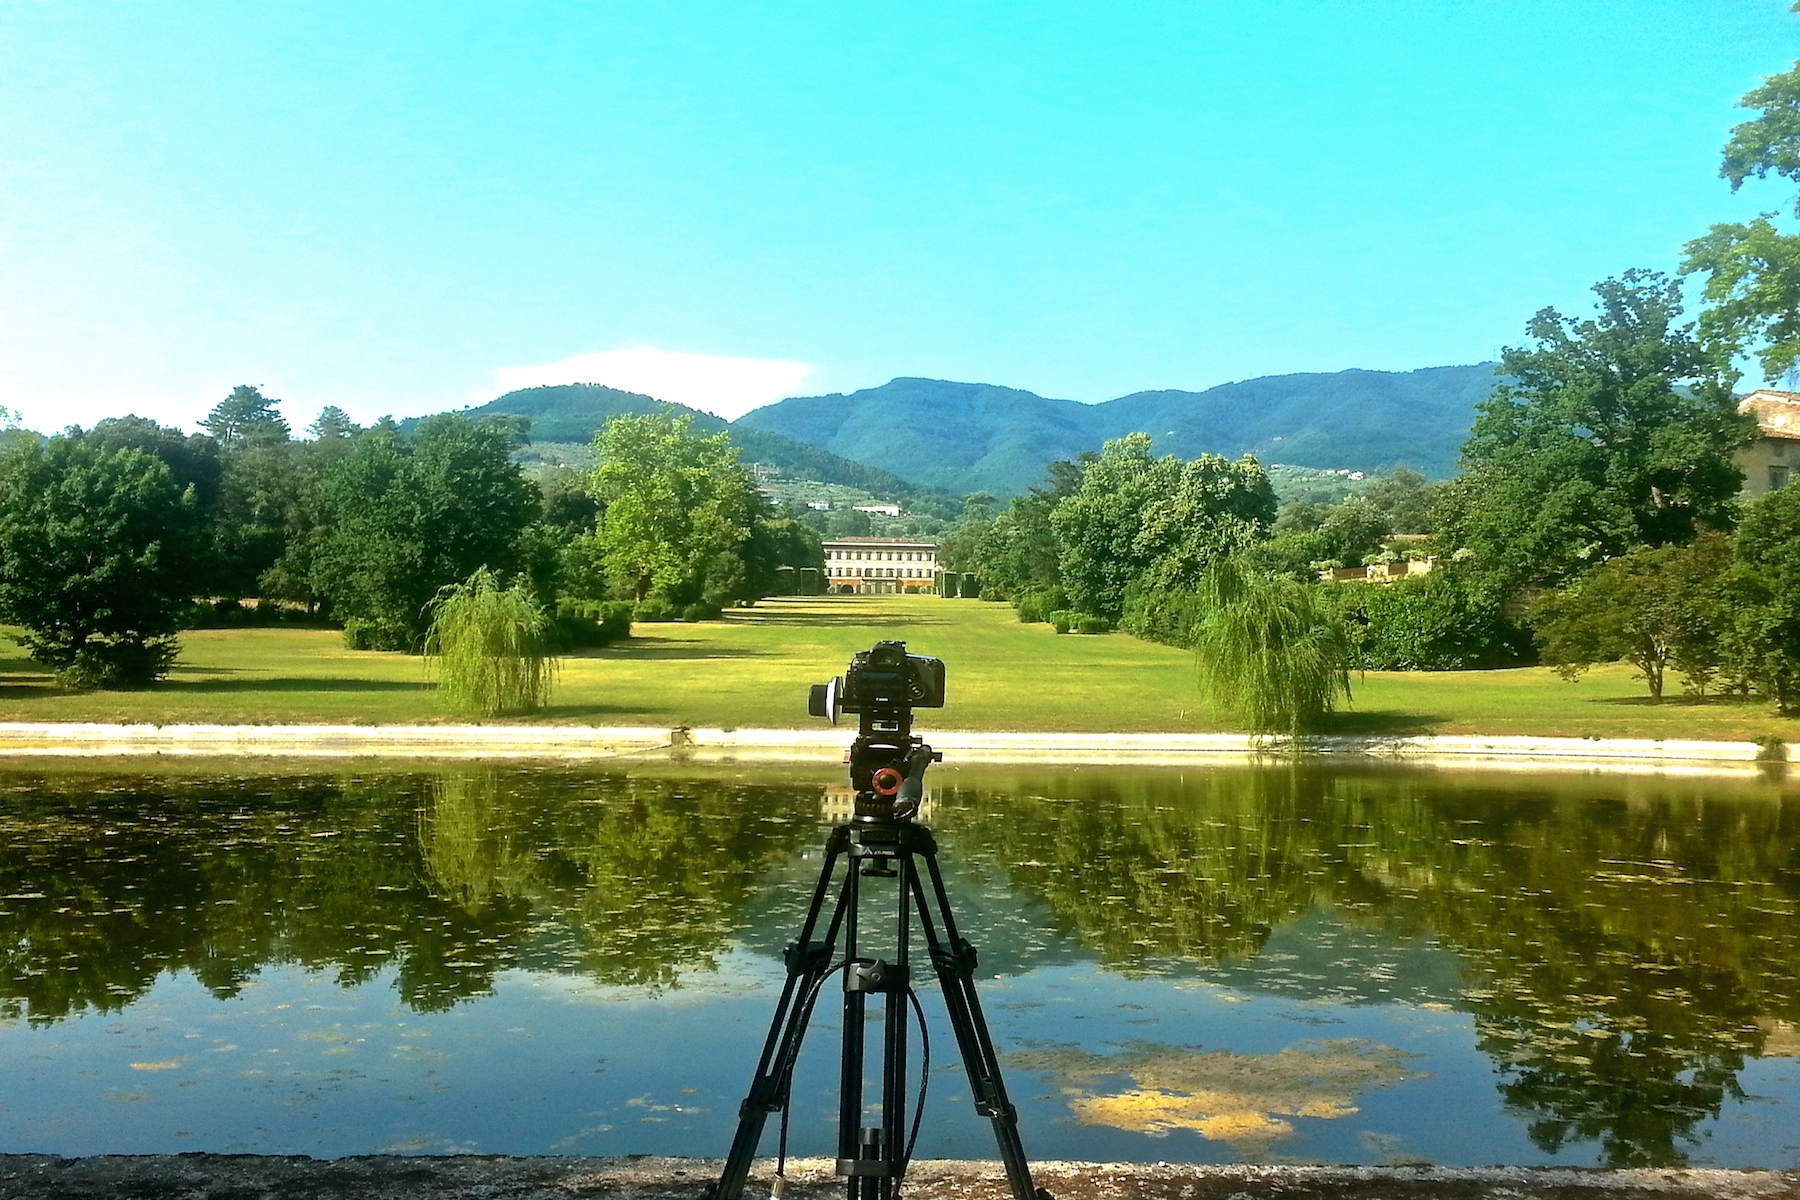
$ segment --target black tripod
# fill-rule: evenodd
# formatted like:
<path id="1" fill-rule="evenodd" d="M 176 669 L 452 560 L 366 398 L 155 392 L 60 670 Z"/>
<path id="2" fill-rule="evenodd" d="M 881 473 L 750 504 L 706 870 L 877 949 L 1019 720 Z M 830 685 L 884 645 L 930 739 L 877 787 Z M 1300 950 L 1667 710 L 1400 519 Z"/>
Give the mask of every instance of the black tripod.
<path id="1" fill-rule="evenodd" d="M 909 1133 L 906 1120 L 908 1005 L 924 1020 L 910 981 L 909 941 L 915 916 L 946 1004 L 979 1115 L 991 1119 L 1014 1200 L 1049 1200 L 1048 1193 L 1035 1188 L 974 984 L 977 950 L 957 933 L 930 830 L 912 820 L 922 799 L 925 769 L 942 758 L 912 734 L 910 707 L 865 711 L 849 759 L 856 796 L 854 816 L 829 834 L 824 863 L 797 940 L 786 949 L 787 977 L 722 1176 L 710 1192 L 711 1200 L 740 1200 L 767 1116 L 781 1111 L 783 1157 L 792 1074 L 815 1002 L 830 974 L 843 972 L 843 1031 L 837 1172 L 846 1176 L 847 1200 L 896 1200 L 922 1119 L 926 1080 L 922 1071 L 917 1109 Z M 895 931 L 893 960 L 870 958 L 858 948 L 865 882 L 892 879 Z M 880 1125 L 864 1126 L 865 1012 L 870 995 L 882 997 L 883 1029 Z M 821 936 L 818 931 L 835 883 L 836 898 Z M 784 1182 L 778 1173 L 775 1195 L 778 1199 Z"/>

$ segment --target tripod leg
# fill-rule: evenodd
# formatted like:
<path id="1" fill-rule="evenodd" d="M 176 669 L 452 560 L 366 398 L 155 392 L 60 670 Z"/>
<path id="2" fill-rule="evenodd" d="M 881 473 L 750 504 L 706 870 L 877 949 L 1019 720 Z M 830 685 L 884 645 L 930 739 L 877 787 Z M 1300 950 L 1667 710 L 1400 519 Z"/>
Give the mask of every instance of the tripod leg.
<path id="1" fill-rule="evenodd" d="M 848 833 L 840 826 L 827 843 L 825 860 L 797 941 L 789 945 L 785 953 L 787 976 L 747 1098 L 741 1103 L 739 1123 L 724 1170 L 708 1194 L 715 1200 L 740 1200 L 768 1115 L 787 1105 L 792 1069 L 807 1027 L 817 986 L 830 968 L 833 949 L 845 918 L 847 899 L 853 912 L 856 862 L 846 859 L 848 872 L 823 940 L 812 940 L 839 860 L 844 859 L 848 843 Z"/>
<path id="2" fill-rule="evenodd" d="M 866 996 L 848 974 L 858 968 L 858 905 L 860 894 L 861 860 L 853 855 L 849 861 L 844 893 L 846 911 L 844 957 L 848 964 L 843 999 L 838 1160 L 841 1167 L 865 1158 L 862 1142 L 862 1121 Z M 848 1179 L 847 1194 L 850 1200 L 874 1200 L 864 1195 L 865 1185 L 873 1181 L 871 1177 L 853 1174 Z"/>
<path id="3" fill-rule="evenodd" d="M 890 986 L 884 994 L 884 1046 L 882 1103 L 884 1156 L 895 1168 L 895 1173 L 882 1181 L 882 1200 L 892 1195 L 900 1186 L 907 1153 L 907 1079 L 908 995 L 911 883 L 915 869 L 909 856 L 902 854 L 895 859 L 897 904 L 895 958 Z"/>
<path id="4" fill-rule="evenodd" d="M 932 841 L 927 840 L 915 853 L 924 859 L 931 886 L 928 894 L 915 869 L 911 876 L 921 925 L 942 990 L 978 1113 L 991 1119 L 1001 1157 L 1014 1200 L 1048 1200 L 1034 1186 L 1017 1126 L 1017 1113 L 1007 1096 L 998 1061 L 974 985 L 976 948 L 958 935 Z M 942 937 L 932 915 L 932 899 L 941 923 Z"/>

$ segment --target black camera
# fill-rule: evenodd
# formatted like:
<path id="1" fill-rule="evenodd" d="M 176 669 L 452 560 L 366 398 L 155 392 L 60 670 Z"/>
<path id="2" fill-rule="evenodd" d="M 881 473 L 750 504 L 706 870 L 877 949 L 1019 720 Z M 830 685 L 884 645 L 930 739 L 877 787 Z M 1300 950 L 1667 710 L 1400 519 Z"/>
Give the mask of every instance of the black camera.
<path id="1" fill-rule="evenodd" d="M 812 716 L 828 718 L 835 723 L 840 712 L 877 713 L 915 708 L 942 708 L 945 702 L 945 665 L 939 658 L 907 654 L 904 642 L 883 641 L 866 651 L 855 653 L 844 675 L 824 684 L 811 686 L 808 709 Z"/>

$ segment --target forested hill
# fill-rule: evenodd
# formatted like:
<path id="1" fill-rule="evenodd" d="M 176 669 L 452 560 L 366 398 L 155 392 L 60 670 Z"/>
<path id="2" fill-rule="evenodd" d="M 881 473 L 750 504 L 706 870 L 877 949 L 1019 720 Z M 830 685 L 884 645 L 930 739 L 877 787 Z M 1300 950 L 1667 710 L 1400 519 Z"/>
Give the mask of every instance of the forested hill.
<path id="1" fill-rule="evenodd" d="M 1401 372 L 1350 371 L 1265 377 L 1200 391 L 1147 391 L 1092 405 L 997 386 L 903 377 L 858 393 L 790 398 L 754 411 L 730 424 L 711 414 L 601 385 L 575 384 L 519 389 L 471 411 L 472 415 L 515 415 L 529 418 L 533 442 L 584 443 L 614 414 L 671 411 L 692 416 L 697 431 L 727 430 L 747 461 L 766 463 L 789 475 L 857 487 L 898 497 L 929 490 L 1015 494 L 1041 481 L 1045 464 L 1099 448 L 1103 442 L 1138 430 L 1153 435 L 1159 451 L 1190 458 L 1208 452 L 1321 468 L 1375 469 L 1404 464 L 1438 477 L 1454 473 L 1458 450 L 1472 423 L 1475 405 L 1493 386 L 1492 363 Z"/>
<path id="2" fill-rule="evenodd" d="M 728 431 L 746 461 L 766 464 L 790 476 L 855 487 L 878 494 L 910 497 L 923 489 L 898 476 L 778 432 L 733 426 L 712 414 L 638 394 L 594 384 L 568 384 L 515 390 L 468 412 L 472 416 L 523 416 L 530 420 L 530 437 L 533 442 L 587 444 L 606 421 L 616 415 L 669 411 L 693 417 L 694 429 L 703 432 Z M 404 429 L 416 423 L 410 420 L 402 423 Z"/>
<path id="3" fill-rule="evenodd" d="M 1196 391 L 1144 391 L 1092 406 L 1002 387 L 905 377 L 851 394 L 792 398 L 752 411 L 731 427 L 781 434 L 920 483 L 958 492 L 985 489 L 1001 494 L 1017 493 L 1041 480 L 1044 465 L 1136 430 L 1152 434 L 1159 450 L 1189 458 L 1209 452 L 1322 468 L 1374 469 L 1404 464 L 1438 477 L 1453 474 L 1459 449 L 1473 421 L 1474 407 L 1494 386 L 1493 363 L 1392 372 L 1358 370 L 1267 377 Z"/>

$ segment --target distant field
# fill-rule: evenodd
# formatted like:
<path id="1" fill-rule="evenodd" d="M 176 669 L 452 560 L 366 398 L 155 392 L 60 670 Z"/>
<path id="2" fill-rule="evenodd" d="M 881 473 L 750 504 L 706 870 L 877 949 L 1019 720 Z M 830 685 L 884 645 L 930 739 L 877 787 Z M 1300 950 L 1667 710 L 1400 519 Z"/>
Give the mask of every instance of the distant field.
<path id="1" fill-rule="evenodd" d="M 980 730 L 1196 731 L 1222 728 L 1198 698 L 1190 655 L 1121 635 L 1057 636 L 1045 625 L 1020 626 L 1008 605 L 926 597 L 774 599 L 710 623 L 639 625 L 628 643 L 567 659 L 553 705 L 534 720 L 555 723 L 776 727 L 807 726 L 806 687 L 841 672 L 851 653 L 883 638 L 906 640 L 914 652 L 938 655 L 949 664 L 949 702 L 943 711 L 924 715 L 928 727 Z M 192 632 L 184 637 L 182 659 L 167 683 L 139 693 L 69 693 L 58 688 L 8 639 L 0 639 L 0 720 L 249 723 L 423 723 L 457 719 L 441 708 L 419 658 L 345 649 L 335 631 L 257 629 Z M 1541 668 L 1465 673 L 1375 673 L 1355 678 L 1354 705 L 1333 721 L 1338 731 L 1376 733 L 1513 733 L 1574 736 L 1753 739 L 1765 736 L 1800 737 L 1800 722 L 1777 719 L 1765 704 L 1675 699 L 1652 706 L 1626 668 L 1609 666 L 1572 685 Z"/>

